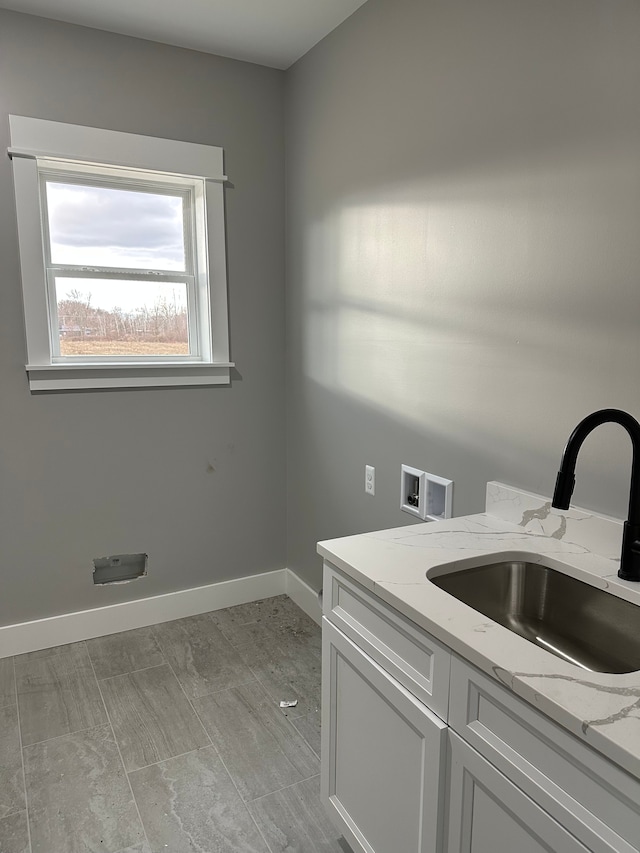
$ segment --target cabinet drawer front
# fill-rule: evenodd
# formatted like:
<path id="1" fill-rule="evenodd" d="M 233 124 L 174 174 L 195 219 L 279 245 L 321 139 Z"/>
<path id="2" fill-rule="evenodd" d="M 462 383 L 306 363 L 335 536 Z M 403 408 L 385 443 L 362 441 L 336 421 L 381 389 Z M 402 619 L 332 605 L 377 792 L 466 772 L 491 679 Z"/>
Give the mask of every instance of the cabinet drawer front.
<path id="1" fill-rule="evenodd" d="M 548 853 L 590 853 L 587 848 L 464 741 L 451 732 L 449 755 L 450 800 L 449 815 L 448 853 Z"/>
<path id="2" fill-rule="evenodd" d="M 324 615 L 404 686 L 408 690 L 442 719 L 446 721 L 447 717 L 449 693 L 449 676 L 451 652 L 427 634 L 416 629 L 411 622 L 357 584 L 325 562 L 324 577 Z"/>
<path id="3" fill-rule="evenodd" d="M 510 692 L 458 658 L 452 657 L 449 725 L 595 853 L 638 853 L 640 841 L 640 783 Z"/>
<path id="4" fill-rule="evenodd" d="M 444 774 L 447 726 L 386 673 L 325 618 L 323 622 L 322 797 L 330 815 L 353 849 L 364 853 L 437 853 L 442 849 Z"/>

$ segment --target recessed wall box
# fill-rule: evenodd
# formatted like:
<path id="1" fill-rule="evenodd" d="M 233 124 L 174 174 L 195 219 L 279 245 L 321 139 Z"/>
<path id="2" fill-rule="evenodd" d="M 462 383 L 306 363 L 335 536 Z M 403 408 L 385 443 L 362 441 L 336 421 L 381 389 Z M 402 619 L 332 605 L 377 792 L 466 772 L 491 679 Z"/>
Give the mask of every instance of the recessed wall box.
<path id="1" fill-rule="evenodd" d="M 443 520 L 451 517 L 452 505 L 453 481 L 405 465 L 401 466 L 401 509 L 423 520 Z"/>
<path id="2" fill-rule="evenodd" d="M 451 518 L 452 512 L 453 481 L 451 480 L 427 473 L 426 476 L 426 518 L 435 521 Z"/>
<path id="3" fill-rule="evenodd" d="M 122 583 L 142 577 L 147 574 L 147 564 L 148 558 L 147 554 L 141 553 L 139 554 L 120 554 L 94 559 L 93 582 L 97 585 L 101 585 L 113 583 Z"/>
<path id="4" fill-rule="evenodd" d="M 401 502 L 400 506 L 402 510 L 419 518 L 424 519 L 426 514 L 426 504 L 425 500 L 426 490 L 426 473 L 422 471 L 403 464 L 401 467 Z"/>

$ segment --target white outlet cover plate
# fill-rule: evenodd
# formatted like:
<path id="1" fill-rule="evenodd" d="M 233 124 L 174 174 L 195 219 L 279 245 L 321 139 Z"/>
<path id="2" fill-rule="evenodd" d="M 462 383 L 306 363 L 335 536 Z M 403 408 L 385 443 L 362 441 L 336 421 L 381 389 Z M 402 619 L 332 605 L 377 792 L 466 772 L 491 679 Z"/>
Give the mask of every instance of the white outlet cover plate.
<path id="1" fill-rule="evenodd" d="M 365 467 L 365 493 L 374 497 L 375 493 L 375 467 L 367 465 Z"/>

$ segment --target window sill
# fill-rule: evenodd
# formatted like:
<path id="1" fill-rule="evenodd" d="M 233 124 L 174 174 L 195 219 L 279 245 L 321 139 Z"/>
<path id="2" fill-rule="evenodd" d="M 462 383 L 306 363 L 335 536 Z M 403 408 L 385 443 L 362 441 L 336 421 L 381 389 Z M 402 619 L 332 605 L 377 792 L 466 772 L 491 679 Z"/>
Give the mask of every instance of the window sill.
<path id="1" fill-rule="evenodd" d="M 52 391 L 127 388 L 217 385 L 230 383 L 230 370 L 235 363 L 200 363 L 194 362 L 179 364 L 140 362 L 122 362 L 116 363 L 26 365 L 31 391 Z"/>

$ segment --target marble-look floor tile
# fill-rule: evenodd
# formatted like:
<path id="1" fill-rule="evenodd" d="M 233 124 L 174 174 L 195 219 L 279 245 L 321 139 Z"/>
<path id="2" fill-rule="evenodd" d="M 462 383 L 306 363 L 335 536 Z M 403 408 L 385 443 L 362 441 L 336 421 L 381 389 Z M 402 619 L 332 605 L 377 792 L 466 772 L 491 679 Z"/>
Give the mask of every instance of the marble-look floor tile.
<path id="1" fill-rule="evenodd" d="M 253 674 L 236 651 L 212 621 L 207 613 L 203 615 L 166 623 L 155 627 L 155 635 L 164 654 L 189 698 L 195 698 L 255 680 Z"/>
<path id="2" fill-rule="evenodd" d="M 292 718 L 309 714 L 318 710 L 320 706 L 321 654 L 294 637 L 282 635 L 273 639 L 238 647 L 238 652 L 255 676 L 264 686 L 274 701 L 278 703 L 282 700 L 298 700 L 297 706 L 288 710 L 287 715 Z"/>
<path id="3" fill-rule="evenodd" d="M 22 654 L 15 657 L 16 664 L 20 664 L 68 654 L 70 649 L 82 646 L 84 646 L 84 641 L 74 643 L 66 644 L 50 647 Z"/>
<path id="4" fill-rule="evenodd" d="M 260 796 L 319 773 L 319 759 L 276 706 L 259 684 L 252 683 L 194 700 L 194 705 L 244 800 Z"/>
<path id="5" fill-rule="evenodd" d="M 276 637 L 284 639 L 291 639 L 308 649 L 314 650 L 321 654 L 321 627 L 297 605 L 291 603 L 290 607 L 280 615 L 270 620 L 272 630 Z"/>
<path id="6" fill-rule="evenodd" d="M 90 728 L 106 722 L 105 712 L 89 656 L 84 643 L 79 643 L 49 650 L 49 654 L 31 653 L 16 658 L 17 689 L 23 746 L 65 734 Z"/>
<path id="7" fill-rule="evenodd" d="M 317 756 L 320 757 L 321 745 L 321 714 L 319 710 L 303 716 L 292 718 L 291 722 L 297 730 L 305 739 Z"/>
<path id="8" fill-rule="evenodd" d="M 253 643 L 259 644 L 264 640 L 272 640 L 275 636 L 271 625 L 266 621 L 256 621 L 251 623 L 241 624 L 231 624 L 220 628 L 221 632 L 232 646 L 237 647 Z"/>
<path id="9" fill-rule="evenodd" d="M 83 851 L 102 851 L 112 853 L 130 848 L 145 841 L 143 830 L 110 727 L 105 725 L 90 730 L 64 736 L 25 748 L 24 753 L 31 836 L 32 853 L 79 853 Z"/>
<path id="10" fill-rule="evenodd" d="M 0 819 L 0 853 L 30 853 L 29 838 L 26 813 L 25 811 L 18 811 L 4 818 Z"/>
<path id="11" fill-rule="evenodd" d="M 299 641 L 320 651 L 321 645 L 321 628 L 285 594 L 260 601 L 211 612 L 210 617 L 234 646 L 239 646 L 258 641 L 264 637 L 294 637 Z"/>
<path id="12" fill-rule="evenodd" d="M 322 655 L 322 630 L 319 624 L 298 607 L 298 613 L 287 619 L 282 619 L 272 626 L 274 634 L 282 640 L 289 640 L 302 646 L 309 651 Z"/>
<path id="13" fill-rule="evenodd" d="M 301 611 L 285 594 L 212 612 L 209 617 L 218 626 L 224 635 L 234 646 L 243 645 L 252 642 L 258 642 L 265 637 L 272 637 L 276 628 L 286 622 L 294 621 Z"/>
<path id="14" fill-rule="evenodd" d="M 110 719 L 128 772 L 207 745 L 210 741 L 169 666 L 165 664 L 159 666 L 103 680 L 100 685 Z"/>
<path id="15" fill-rule="evenodd" d="M 320 781 L 318 776 L 257 799 L 249 804 L 249 808 L 268 843 L 272 853 L 289 853 L 293 851 L 308 853 L 344 853 L 345 847 L 339 842 L 339 834 L 330 821 L 320 800 Z"/>
<path id="16" fill-rule="evenodd" d="M 246 624 L 276 617 L 286 618 L 288 614 L 297 612 L 298 608 L 286 594 L 282 594 L 210 612 L 210 615 L 223 630 L 225 626 Z"/>
<path id="17" fill-rule="evenodd" d="M 12 704 L 16 703 L 14 668 L 13 657 L 0 659 L 0 708 Z"/>
<path id="18" fill-rule="evenodd" d="M 85 641 L 87 646 L 98 680 L 123 674 L 146 668 L 163 664 L 165 660 L 154 636 L 152 628 L 141 628 Z"/>
<path id="19" fill-rule="evenodd" d="M 153 853 L 163 853 L 168 850 L 182 853 L 268 853 L 268 849 L 221 760 L 211 746 L 131 773 L 129 777 L 142 819 Z"/>
<path id="20" fill-rule="evenodd" d="M 0 818 L 25 808 L 24 785 L 20 739 L 17 710 L 15 705 L 0 707 Z"/>
<path id="21" fill-rule="evenodd" d="M 117 853 L 152 853 L 151 848 L 146 840 L 142 842 L 133 846 L 129 846 L 121 850 L 117 851 Z M 161 852 L 166 853 L 166 849 Z"/>

